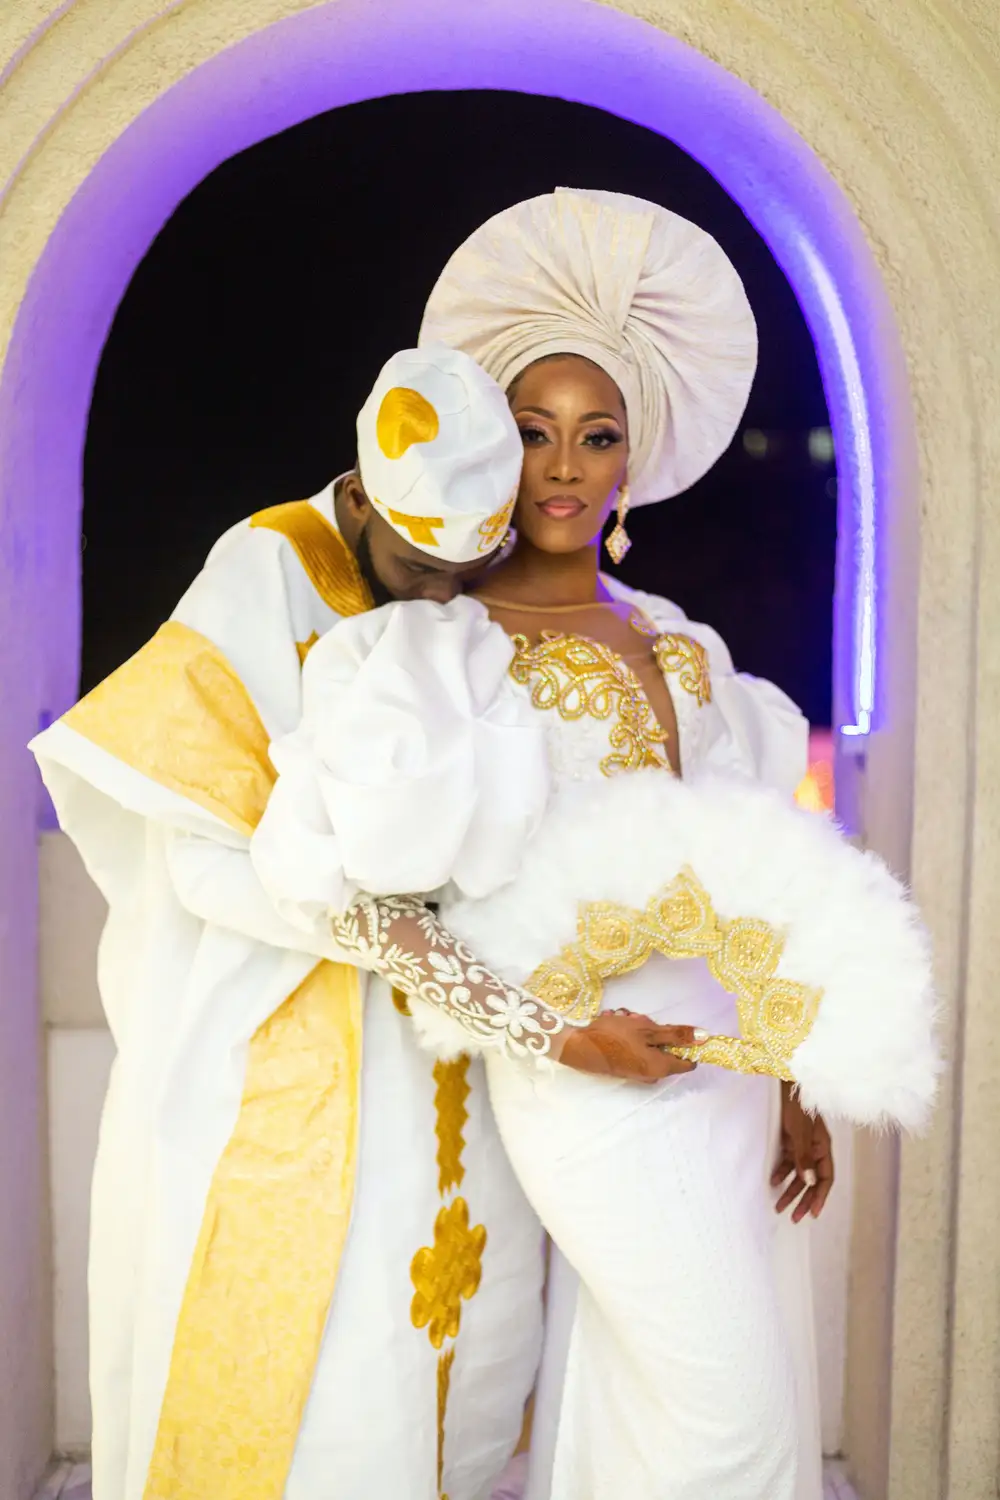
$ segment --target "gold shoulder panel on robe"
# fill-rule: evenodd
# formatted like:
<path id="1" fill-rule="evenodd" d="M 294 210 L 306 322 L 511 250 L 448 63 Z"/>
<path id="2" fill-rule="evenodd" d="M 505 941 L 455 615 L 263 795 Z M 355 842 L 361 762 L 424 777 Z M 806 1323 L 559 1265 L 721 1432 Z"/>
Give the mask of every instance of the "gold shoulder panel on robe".
<path id="1" fill-rule="evenodd" d="M 338 531 L 307 500 L 275 506 L 257 513 L 250 520 L 250 527 L 272 530 L 284 536 L 293 547 L 312 585 L 323 600 L 335 612 L 346 617 L 361 613 L 373 607 L 373 601 L 353 555 Z"/>
<path id="2" fill-rule="evenodd" d="M 276 777 L 268 755 L 268 736 L 250 696 L 226 658 L 211 641 L 178 621 L 168 621 L 142 649 L 64 715 L 61 722 L 134 770 L 210 812 L 237 831 L 250 836 L 262 815 Z"/>

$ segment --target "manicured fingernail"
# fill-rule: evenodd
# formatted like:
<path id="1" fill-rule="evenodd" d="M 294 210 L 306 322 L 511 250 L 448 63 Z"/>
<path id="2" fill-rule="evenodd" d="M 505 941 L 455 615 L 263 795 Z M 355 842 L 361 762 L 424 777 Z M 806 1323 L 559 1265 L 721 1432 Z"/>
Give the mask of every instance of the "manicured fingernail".
<path id="1" fill-rule="evenodd" d="M 700 1028 L 693 1028 L 693 1036 L 696 1043 L 702 1043 L 708 1040 L 710 1034 L 707 1030 Z"/>

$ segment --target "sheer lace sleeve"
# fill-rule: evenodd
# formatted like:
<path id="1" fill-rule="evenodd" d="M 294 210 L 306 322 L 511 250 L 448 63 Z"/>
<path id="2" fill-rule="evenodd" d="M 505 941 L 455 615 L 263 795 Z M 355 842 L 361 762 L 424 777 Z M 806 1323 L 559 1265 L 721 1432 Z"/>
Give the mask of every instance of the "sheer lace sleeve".
<path id="1" fill-rule="evenodd" d="M 428 1006 L 462 1030 L 462 1045 L 454 1050 L 481 1051 L 498 1048 L 515 1057 L 558 1059 L 564 1037 L 564 1018 L 525 991 L 504 981 L 478 962 L 469 949 L 443 927 L 433 911 L 414 897 L 376 898 L 364 895 L 332 923 L 334 942 L 362 967 L 383 977 L 410 1000 Z"/>

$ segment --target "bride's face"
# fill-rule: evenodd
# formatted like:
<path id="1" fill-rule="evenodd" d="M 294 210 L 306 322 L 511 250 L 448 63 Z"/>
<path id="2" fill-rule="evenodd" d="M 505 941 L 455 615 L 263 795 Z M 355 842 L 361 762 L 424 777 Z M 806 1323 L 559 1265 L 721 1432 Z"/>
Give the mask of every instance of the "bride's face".
<path id="1" fill-rule="evenodd" d="M 514 521 L 518 534 L 544 552 L 570 553 L 590 545 L 599 537 L 628 471 L 627 419 L 623 399 L 613 379 L 592 362 L 575 354 L 547 357 L 528 367 L 514 383 L 509 393 L 511 408 L 521 432 L 524 448 L 524 463 Z"/>

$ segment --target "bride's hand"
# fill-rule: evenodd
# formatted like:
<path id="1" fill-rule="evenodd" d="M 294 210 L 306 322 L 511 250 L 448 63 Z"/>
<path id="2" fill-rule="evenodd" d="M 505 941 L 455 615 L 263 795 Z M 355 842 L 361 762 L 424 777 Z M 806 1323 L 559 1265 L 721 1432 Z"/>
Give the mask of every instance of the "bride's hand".
<path id="1" fill-rule="evenodd" d="M 782 1213 L 793 1204 L 792 1221 L 798 1223 L 808 1215 L 816 1219 L 822 1211 L 834 1182 L 834 1167 L 832 1145 L 829 1130 L 821 1116 L 809 1114 L 804 1108 L 793 1085 L 782 1082 L 781 1146 L 771 1181 L 774 1188 L 784 1185 L 784 1189 L 776 1204 L 777 1213 Z"/>
<path id="2" fill-rule="evenodd" d="M 601 1012 L 586 1028 L 565 1028 L 558 1060 L 561 1064 L 584 1072 L 649 1083 L 694 1070 L 696 1063 L 676 1056 L 665 1048 L 694 1046 L 707 1039 L 708 1033 L 688 1026 L 658 1025 L 645 1016 L 623 1011 Z"/>

